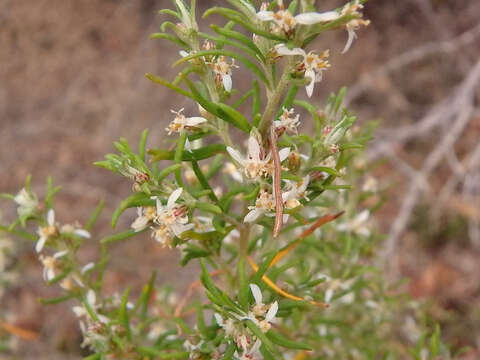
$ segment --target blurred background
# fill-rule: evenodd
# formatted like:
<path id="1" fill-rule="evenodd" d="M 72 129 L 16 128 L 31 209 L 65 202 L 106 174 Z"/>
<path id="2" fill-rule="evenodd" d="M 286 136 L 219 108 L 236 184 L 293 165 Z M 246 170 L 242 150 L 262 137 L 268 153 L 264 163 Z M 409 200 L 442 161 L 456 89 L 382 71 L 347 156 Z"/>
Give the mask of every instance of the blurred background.
<path id="1" fill-rule="evenodd" d="M 358 32 L 359 37 L 347 55 L 340 55 L 348 34 L 341 31 L 325 36 L 315 47 L 331 49 L 331 67 L 315 90 L 313 101 L 321 104 L 329 93 L 345 85 L 349 88 L 347 102 L 360 121 L 379 120 L 380 124 L 367 156 L 376 164 L 374 174 L 389 199 L 376 215 L 381 231 L 386 234 L 382 254 L 390 265 L 386 272 L 392 279 L 407 277 L 410 295 L 431 301 L 431 315 L 442 325 L 445 340 L 456 347 L 470 346 L 469 359 L 480 357 L 480 169 L 480 0 L 369 0 L 364 17 L 371 20 L 370 26 Z M 16 193 L 23 185 L 27 174 L 33 174 L 33 188 L 41 195 L 48 174 L 64 188 L 57 197 L 56 208 L 62 222 L 85 221 L 100 199 L 105 199 L 106 207 L 98 231 L 105 234 L 109 229 L 109 214 L 131 190 L 130 182 L 91 165 L 113 149 L 112 142 L 123 136 L 135 145 L 143 128 L 151 129 L 149 146 L 159 144 L 165 136 L 164 128 L 171 119 L 170 108 L 178 109 L 187 105 L 173 93 L 150 82 L 143 75 L 148 72 L 170 79 L 173 75 L 170 65 L 178 56 L 177 49 L 166 41 L 150 40 L 149 35 L 157 30 L 162 20 L 156 10 L 172 6 L 169 0 L 0 0 L 0 192 Z M 36 299 L 58 294 L 55 289 L 46 288 L 41 280 L 41 267 L 31 247 L 24 244 L 17 247 L 21 268 L 18 280 L 2 297 L 2 319 L 40 334 L 37 341 L 16 340 L 20 359 L 80 359 L 78 324 L 68 304 L 57 306 L 41 306 Z M 107 286 L 113 291 L 124 288 L 126 284 L 144 284 L 153 268 L 159 269 L 159 280 L 175 277 L 174 287 L 182 290 L 191 280 L 191 268 L 178 269 L 175 258 L 147 238 L 116 246 L 112 259 L 112 270 L 106 274 Z M 316 1 L 320 9 L 326 10 L 343 5 L 343 1 Z M 15 209 L 2 205 L 4 219 L 12 220 Z M 118 228 L 127 228 L 134 214 L 122 216 Z M 200 0 L 199 11 L 223 1 Z M 95 258 L 96 246 L 82 253 L 86 261 Z M 233 74 L 234 84 L 242 84 L 241 71 Z"/>

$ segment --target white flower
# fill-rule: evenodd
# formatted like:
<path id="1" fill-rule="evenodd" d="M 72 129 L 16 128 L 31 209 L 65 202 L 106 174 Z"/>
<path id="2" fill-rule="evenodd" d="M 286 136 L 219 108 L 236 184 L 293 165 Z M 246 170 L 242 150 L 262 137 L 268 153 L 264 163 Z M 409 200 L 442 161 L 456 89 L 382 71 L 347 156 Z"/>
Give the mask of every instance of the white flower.
<path id="1" fill-rule="evenodd" d="M 357 214 L 353 219 L 348 222 L 339 224 L 337 226 L 337 230 L 344 232 L 352 232 L 359 235 L 367 237 L 370 236 L 371 232 L 367 224 L 370 216 L 370 213 L 368 209 L 366 209 Z"/>
<path id="2" fill-rule="evenodd" d="M 251 134 L 248 140 L 247 156 L 243 157 L 240 152 L 230 147 L 226 148 L 231 157 L 242 166 L 246 177 L 250 179 L 258 179 L 262 176 L 270 176 L 273 172 L 273 163 L 270 151 L 267 155 L 261 147 L 256 137 Z M 280 161 L 284 161 L 288 156 L 290 152 L 290 148 L 284 148 L 279 151 Z"/>
<path id="3" fill-rule="evenodd" d="M 234 63 L 234 59 L 232 59 L 232 63 L 228 64 L 225 59 L 225 56 L 219 56 L 214 62 L 210 63 L 211 68 L 216 75 L 218 81 L 222 83 L 224 88 L 227 92 L 231 92 L 232 86 L 232 76 L 231 78 L 232 73 L 231 68 L 239 68 Z"/>
<path id="4" fill-rule="evenodd" d="M 282 114 L 279 119 L 274 121 L 274 125 L 277 131 L 281 133 L 286 132 L 284 131 L 291 133 L 298 134 L 298 132 L 297 127 L 298 127 L 300 123 L 299 119 L 300 115 L 298 114 L 294 117 L 289 117 L 294 114 L 294 110 L 293 108 L 288 110 L 284 106 Z"/>
<path id="5" fill-rule="evenodd" d="M 250 284 L 250 288 L 255 300 L 255 304 L 252 308 L 249 314 L 248 318 L 256 324 L 260 328 L 262 332 L 267 332 L 271 327 L 271 323 L 273 322 L 278 311 L 278 302 L 276 301 L 268 306 L 263 303 L 263 297 L 260 288 L 255 284 Z"/>
<path id="6" fill-rule="evenodd" d="M 100 322 L 105 324 L 109 322 L 109 319 L 105 316 L 97 313 L 97 311 L 101 306 L 102 305 L 96 303 L 96 296 L 94 291 L 89 289 L 86 295 L 86 302 L 90 308 L 95 314 Z M 90 318 L 89 313 L 84 304 L 83 306 L 73 306 L 72 310 L 78 318 L 85 318 L 89 319 Z"/>
<path id="7" fill-rule="evenodd" d="M 254 206 L 249 206 L 248 209 L 250 210 L 244 218 L 244 222 L 247 223 L 256 221 L 259 217 L 265 214 L 272 215 L 271 213 L 275 211 L 275 200 L 274 195 L 266 189 L 262 189 L 258 195 Z"/>
<path id="8" fill-rule="evenodd" d="M 80 272 L 82 273 L 80 274 L 85 274 L 87 272 L 91 270 L 95 267 L 95 263 L 94 262 L 90 262 L 88 263 L 82 267 Z"/>
<path id="9" fill-rule="evenodd" d="M 157 214 L 154 221 L 157 226 L 155 226 L 153 235 L 155 239 L 164 245 L 170 246 L 174 236 L 179 236 L 184 232 L 193 228 L 195 224 L 189 224 L 186 207 L 181 205 L 176 204 L 176 202 L 180 196 L 183 190 L 181 187 L 172 192 L 168 199 L 166 206 L 162 205 L 160 199 L 156 197 L 156 212 Z"/>
<path id="10" fill-rule="evenodd" d="M 76 274 L 70 274 L 59 283 L 60 287 L 64 289 L 69 291 L 73 290 L 77 287 L 79 287 L 84 288 L 85 286 L 78 275 Z"/>
<path id="11" fill-rule="evenodd" d="M 235 321 L 229 318 L 228 319 L 224 321 L 222 317 L 222 316 L 215 312 L 214 316 L 217 323 L 221 328 L 223 328 L 227 336 L 237 336 L 238 334 L 238 330 L 235 326 Z"/>
<path id="12" fill-rule="evenodd" d="M 43 265 L 43 277 L 45 281 L 49 281 L 55 278 L 56 276 L 56 272 L 60 269 L 60 265 L 58 261 L 58 259 L 66 255 L 69 252 L 66 250 L 64 251 L 58 252 L 56 253 L 52 256 L 46 256 L 40 255 L 40 257 L 39 258 Z"/>
<path id="13" fill-rule="evenodd" d="M 299 200 L 303 198 L 308 199 L 306 195 L 306 190 L 310 181 L 310 176 L 306 175 L 303 179 L 297 182 L 289 180 L 283 180 L 287 183 L 285 191 L 282 194 L 282 198 L 284 202 L 285 207 L 289 209 L 295 208 L 301 205 Z"/>
<path id="14" fill-rule="evenodd" d="M 239 360 L 252 360 L 263 359 L 263 358 L 260 352 L 261 342 L 258 338 L 253 345 L 248 349 L 244 349 L 244 351 L 240 357 L 239 357 L 237 352 L 236 351 L 235 356 L 239 358 Z"/>
<path id="15" fill-rule="evenodd" d="M 41 252 L 47 240 L 57 235 L 58 235 L 58 230 L 55 224 L 55 214 L 53 209 L 50 209 L 47 214 L 47 225 L 43 227 L 39 227 L 37 231 L 39 238 L 35 246 L 35 252 Z"/>
<path id="16" fill-rule="evenodd" d="M 275 12 L 266 10 L 266 6 L 262 6 L 261 10 L 257 14 L 257 18 L 262 21 L 273 21 L 274 25 L 273 31 L 278 32 L 282 31 L 287 35 L 292 33 L 297 24 L 306 25 L 313 25 L 319 23 L 332 21 L 338 19 L 340 14 L 335 11 L 331 11 L 323 13 L 319 13 L 311 12 L 299 14 L 294 16 L 287 10 L 285 10 L 282 3 L 278 1 L 279 10 Z"/>
<path id="17" fill-rule="evenodd" d="M 305 70 L 305 77 L 309 77 L 311 79 L 310 83 L 306 87 L 308 97 L 311 97 L 313 93 L 315 83 L 322 81 L 322 73 L 331 66 L 330 65 L 327 59 L 330 51 L 326 50 L 319 54 L 316 54 L 312 52 L 306 53 L 302 48 L 296 48 L 290 49 L 284 44 L 277 44 L 275 48 L 276 53 L 281 56 L 294 56 L 298 55 L 303 57 L 303 61 L 301 65 L 300 70 Z"/>
<path id="18" fill-rule="evenodd" d="M 362 9 L 363 5 L 359 3 L 359 0 L 355 0 L 354 2 L 347 3 L 341 10 L 340 16 L 345 16 L 347 15 L 356 16 L 357 18 L 351 20 L 346 24 L 346 28 L 348 32 L 348 39 L 346 44 L 342 52 L 343 53 L 349 50 L 352 44 L 354 39 L 357 37 L 355 31 L 361 26 L 368 26 L 371 21 L 362 19 L 362 14 L 358 10 Z"/>
<path id="19" fill-rule="evenodd" d="M 156 216 L 156 208 L 152 206 L 147 206 L 149 207 L 138 207 L 137 210 L 137 217 L 133 223 L 131 224 L 131 228 L 136 232 L 142 231 L 143 230 L 148 227 L 148 225 L 152 223 Z"/>
<path id="20" fill-rule="evenodd" d="M 202 117 L 187 117 L 183 114 L 184 108 L 183 108 L 178 111 L 169 110 L 176 115 L 174 119 L 165 130 L 169 133 L 167 134 L 170 135 L 174 132 L 180 132 L 186 130 L 196 130 L 199 126 L 208 121 Z"/>
<path id="21" fill-rule="evenodd" d="M 19 205 L 17 211 L 19 216 L 24 216 L 29 215 L 33 213 L 37 210 L 38 206 L 38 200 L 36 196 L 31 192 L 24 188 L 19 191 L 19 193 L 14 197 L 14 201 Z"/>

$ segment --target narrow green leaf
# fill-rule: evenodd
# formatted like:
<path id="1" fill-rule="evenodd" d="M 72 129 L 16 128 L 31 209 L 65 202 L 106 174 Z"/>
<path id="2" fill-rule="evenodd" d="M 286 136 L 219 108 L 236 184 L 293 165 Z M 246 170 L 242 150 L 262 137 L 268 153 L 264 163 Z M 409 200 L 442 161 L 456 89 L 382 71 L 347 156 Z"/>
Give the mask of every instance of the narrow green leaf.
<path id="1" fill-rule="evenodd" d="M 266 335 L 272 342 L 283 347 L 291 349 L 312 351 L 312 349 L 309 345 L 302 343 L 293 341 L 284 336 L 277 332 L 273 331 L 269 331 Z"/>
<path id="2" fill-rule="evenodd" d="M 239 32 L 231 30 L 230 30 L 217 26 L 213 24 L 209 26 L 216 32 L 226 37 L 227 38 L 232 38 L 238 41 L 239 41 L 251 49 L 261 60 L 261 61 L 265 62 L 265 57 L 261 51 L 251 39 Z"/>
<path id="3" fill-rule="evenodd" d="M 97 206 L 92 214 L 89 219 L 85 227 L 86 231 L 90 231 L 96 223 L 98 218 L 100 214 L 103 209 L 104 205 L 104 200 L 100 200 Z"/>
<path id="4" fill-rule="evenodd" d="M 151 199 L 143 193 L 139 192 L 140 193 L 135 193 L 124 200 L 120 204 L 116 209 L 112 215 L 111 224 L 112 228 L 115 227 L 121 214 L 127 209 L 132 207 L 145 206 L 151 206 L 155 204 L 155 201 Z"/>
<path id="5" fill-rule="evenodd" d="M 176 164 L 180 164 L 182 161 L 184 151 L 185 143 L 187 137 L 187 133 L 185 131 L 181 132 L 179 137 L 177 143 L 176 149 L 174 155 L 174 160 Z M 180 187 L 184 187 L 183 182 L 181 175 L 181 169 L 179 168 L 174 171 L 176 182 Z"/>
<path id="6" fill-rule="evenodd" d="M 185 77 L 185 81 L 189 87 L 193 94 L 197 102 L 205 109 L 209 112 L 218 117 L 228 122 L 243 131 L 249 133 L 251 128 L 250 124 L 240 112 L 229 106 L 225 104 L 221 103 L 214 103 L 205 98 L 201 94 L 195 86 L 189 79 Z"/>
<path id="7" fill-rule="evenodd" d="M 105 237 L 99 241 L 102 244 L 109 244 L 115 242 L 124 240 L 134 236 L 141 233 L 145 231 L 147 229 L 137 232 L 136 232 L 132 229 L 133 230 L 129 230 L 119 233 L 115 234 Z"/>
<path id="8" fill-rule="evenodd" d="M 165 80 L 160 77 L 150 74 L 147 73 L 145 76 L 150 80 L 155 83 L 157 83 L 171 89 L 184 96 L 194 99 L 194 96 L 190 93 L 179 87 Z"/>

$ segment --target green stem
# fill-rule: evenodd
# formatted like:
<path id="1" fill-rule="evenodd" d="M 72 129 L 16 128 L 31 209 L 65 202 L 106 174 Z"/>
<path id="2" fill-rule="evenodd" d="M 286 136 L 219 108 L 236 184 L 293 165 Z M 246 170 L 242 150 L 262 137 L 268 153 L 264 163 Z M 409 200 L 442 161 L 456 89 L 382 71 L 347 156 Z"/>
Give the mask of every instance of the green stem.
<path id="1" fill-rule="evenodd" d="M 282 97 L 284 93 L 288 87 L 290 78 L 290 74 L 295 62 L 294 56 L 289 56 L 288 62 L 280 79 L 278 83 L 271 92 L 267 90 L 267 96 L 268 100 L 265 109 L 264 113 L 260 121 L 259 127 L 259 131 L 263 138 L 265 137 L 277 113 L 278 107 L 281 101 Z"/>

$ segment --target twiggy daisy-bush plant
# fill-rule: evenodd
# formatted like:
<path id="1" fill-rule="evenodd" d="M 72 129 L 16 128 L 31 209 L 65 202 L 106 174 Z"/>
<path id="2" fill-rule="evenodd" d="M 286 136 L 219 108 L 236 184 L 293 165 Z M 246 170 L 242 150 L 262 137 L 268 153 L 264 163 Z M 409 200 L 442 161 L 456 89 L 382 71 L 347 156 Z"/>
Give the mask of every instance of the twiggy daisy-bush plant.
<path id="1" fill-rule="evenodd" d="M 326 31 L 346 31 L 346 45 L 335 50 L 346 52 L 356 36 L 355 31 L 369 23 L 362 18 L 362 2 L 357 0 L 330 11 L 318 12 L 311 0 L 263 3 L 258 8 L 249 0 L 226 0 L 231 7 L 212 7 L 203 14 L 204 19 L 216 13 L 228 20 L 224 26 L 212 25 L 209 34 L 198 29 L 194 0 L 188 6 L 181 0 L 174 0 L 175 8 L 160 11 L 176 21 L 165 21 L 153 38 L 170 40 L 179 46 L 179 74 L 170 81 L 147 73 L 146 77 L 188 99 L 193 107 L 171 110 L 171 120 L 164 132 L 173 146 L 146 149 L 148 131 L 142 133 L 137 152 L 123 138 L 114 144 L 118 152 L 95 164 L 132 180 L 132 194 L 119 205 L 112 218 L 113 228 L 125 210 L 136 207 L 137 215 L 130 228 L 99 239 L 101 249 L 97 262 L 81 263 L 77 254 L 86 240 L 95 238 L 92 229 L 102 208 L 101 203 L 86 224 L 60 224 L 52 205 L 57 188 L 49 181 L 43 202 L 30 188 L 30 179 L 17 195 L 6 195 L 18 205 L 18 220 L 2 229 L 36 242 L 34 248 L 43 267 L 43 278 L 48 285 L 58 285 L 63 293 L 57 298 L 41 300 L 45 303 L 56 303 L 72 299 L 83 336 L 82 346 L 92 351 L 88 359 L 374 359 L 406 355 L 405 338 L 416 341 L 422 337 L 421 329 L 415 321 L 415 307 L 405 325 L 397 309 L 403 299 L 390 293 L 371 263 L 378 237 L 371 228 L 370 215 L 382 201 L 375 179 L 368 177 L 361 150 L 369 139 L 372 129 L 354 127 L 355 116 L 342 106 L 344 88 L 321 104 L 303 100 L 303 87 L 309 99 L 330 66 L 328 49 L 310 50 L 309 45 Z M 102 285 L 111 245 L 146 232 L 167 251 L 181 250 L 181 266 L 195 260 L 201 264 L 200 282 L 193 284 L 181 298 L 166 285 L 157 285 L 154 272 L 141 293 L 105 294 Z M 436 337 L 411 351 L 411 357 L 433 358 L 440 350 Z M 252 87 L 246 91 L 235 88 L 240 71 L 252 74 Z M 38 227 L 36 233 L 28 233 L 29 223 Z M 196 298 L 193 291 L 202 285 L 204 290 Z"/>

